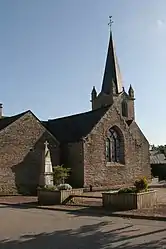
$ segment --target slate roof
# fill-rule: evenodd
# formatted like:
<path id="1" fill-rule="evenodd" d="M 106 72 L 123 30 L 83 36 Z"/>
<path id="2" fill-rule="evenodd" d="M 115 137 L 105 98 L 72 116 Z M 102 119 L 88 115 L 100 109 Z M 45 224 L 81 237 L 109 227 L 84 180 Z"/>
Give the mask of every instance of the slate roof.
<path id="1" fill-rule="evenodd" d="M 102 92 L 108 94 L 112 93 L 113 85 L 115 84 L 116 89 L 116 93 L 118 94 L 122 92 L 123 92 L 122 79 L 120 70 L 115 50 L 114 42 L 112 36 L 112 32 L 110 32 L 110 36 L 108 50 L 107 54 L 106 63 L 103 80 L 101 93 Z"/>
<path id="2" fill-rule="evenodd" d="M 28 112 L 28 111 L 12 116 L 8 117 L 4 117 L 1 119 L 0 120 L 0 130 L 1 130 L 5 128 L 9 125 L 14 122 L 19 118 L 23 116 L 24 114 Z"/>
<path id="3" fill-rule="evenodd" d="M 160 153 L 157 151 L 152 151 L 151 149 L 150 154 L 150 164 L 166 164 L 166 158 L 164 154 Z"/>
<path id="4" fill-rule="evenodd" d="M 45 127 L 62 143 L 69 142 L 75 142 L 88 135 L 93 128 L 107 111 L 108 110 L 110 106 L 108 106 L 99 109 L 87 112 L 74 115 L 56 119 L 45 121 L 42 122 Z"/>

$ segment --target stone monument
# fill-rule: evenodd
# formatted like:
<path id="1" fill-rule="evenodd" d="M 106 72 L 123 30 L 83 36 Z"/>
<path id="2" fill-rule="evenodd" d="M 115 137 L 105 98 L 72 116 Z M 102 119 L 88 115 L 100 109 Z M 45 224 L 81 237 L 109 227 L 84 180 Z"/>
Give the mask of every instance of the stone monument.
<path id="1" fill-rule="evenodd" d="M 43 144 L 45 144 L 44 159 L 44 185 L 51 186 L 53 186 L 53 169 L 51 159 L 50 151 L 48 147 L 48 143 L 47 141 Z"/>

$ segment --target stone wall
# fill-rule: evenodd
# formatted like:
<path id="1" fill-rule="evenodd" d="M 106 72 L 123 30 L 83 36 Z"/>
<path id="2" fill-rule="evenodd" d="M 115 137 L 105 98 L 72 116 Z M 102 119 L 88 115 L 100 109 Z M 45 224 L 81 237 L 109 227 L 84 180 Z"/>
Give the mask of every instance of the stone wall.
<path id="1" fill-rule="evenodd" d="M 128 107 L 128 119 L 130 120 L 134 120 L 135 118 L 134 102 L 135 101 L 131 99 L 127 101 Z"/>
<path id="2" fill-rule="evenodd" d="M 121 105 L 123 101 L 124 99 L 127 104 L 127 107 L 128 113 L 127 117 L 122 117 L 126 120 L 134 120 L 135 118 L 135 112 L 134 99 L 131 99 L 124 91 L 124 93 L 118 96 L 114 97 L 114 101 L 117 108 L 122 115 L 122 105 Z"/>
<path id="3" fill-rule="evenodd" d="M 59 144 L 53 137 L 41 124 L 35 117 L 31 112 L 26 112 L 23 116 L 13 123 L 4 129 L 0 131 L 0 194 L 30 194 L 35 194 L 37 185 L 38 185 L 39 181 L 40 172 L 43 171 L 42 166 L 42 153 L 44 149 L 44 143 L 46 139 L 50 144 L 50 149 L 53 156 L 53 160 L 54 164 L 59 164 Z"/>
<path id="4" fill-rule="evenodd" d="M 83 149 L 83 142 L 81 141 L 79 142 L 71 143 L 61 146 L 61 150 L 62 158 L 61 157 L 62 162 L 66 167 L 71 168 L 71 174 L 68 180 L 69 184 L 73 187 L 83 187 L 84 183 L 84 168 Z"/>
<path id="5" fill-rule="evenodd" d="M 121 116 L 120 111 L 118 111 L 118 107 L 115 103 L 95 127 L 92 131 L 87 137 L 84 143 L 84 186 L 90 186 L 88 185 L 97 186 L 112 186 L 121 184 L 122 185 L 131 185 L 137 177 L 143 176 L 147 176 L 149 179 L 151 175 L 150 169 L 149 144 L 145 137 L 143 135 L 138 126 L 134 122 L 131 128 L 130 128 Z M 105 146 L 108 131 L 112 126 L 116 126 L 120 129 L 123 136 L 124 142 L 124 164 L 107 162 L 106 159 L 106 150 Z"/>

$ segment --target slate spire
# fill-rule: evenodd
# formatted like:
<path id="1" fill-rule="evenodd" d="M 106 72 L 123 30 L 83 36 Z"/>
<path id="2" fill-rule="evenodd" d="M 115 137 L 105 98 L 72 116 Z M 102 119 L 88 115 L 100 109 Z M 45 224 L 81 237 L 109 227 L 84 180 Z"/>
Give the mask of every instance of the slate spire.
<path id="1" fill-rule="evenodd" d="M 116 55 L 115 50 L 114 44 L 112 36 L 112 31 L 110 27 L 110 35 L 108 49 L 106 61 L 105 70 L 103 79 L 102 88 L 101 92 L 108 95 L 113 94 L 118 94 L 123 91 L 122 81 L 121 76 L 120 70 L 117 59 Z M 113 23 L 111 19 L 113 17 L 110 17 L 110 20 L 109 25 L 111 26 L 112 22 Z"/>
<path id="2" fill-rule="evenodd" d="M 95 86 L 93 86 L 91 94 L 91 99 L 94 100 L 97 96 L 97 92 Z"/>

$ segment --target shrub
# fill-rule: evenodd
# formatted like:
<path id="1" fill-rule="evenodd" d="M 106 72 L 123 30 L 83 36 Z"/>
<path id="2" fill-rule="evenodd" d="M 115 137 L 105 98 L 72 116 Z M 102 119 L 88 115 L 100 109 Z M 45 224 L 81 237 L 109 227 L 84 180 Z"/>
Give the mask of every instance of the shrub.
<path id="1" fill-rule="evenodd" d="M 69 177 L 71 169 L 69 168 L 67 168 L 62 165 L 57 165 L 59 166 L 54 166 L 53 168 L 53 172 L 54 182 L 56 185 L 63 184 L 64 184 L 66 179 Z"/>
<path id="2" fill-rule="evenodd" d="M 71 190 L 73 188 L 68 184 L 61 184 L 57 186 L 57 189 L 60 190 Z"/>
<path id="3" fill-rule="evenodd" d="M 39 186 L 38 189 L 41 190 L 51 190 L 49 191 L 57 190 L 57 187 L 55 186 L 48 186 L 46 185 L 42 187 Z"/>
<path id="4" fill-rule="evenodd" d="M 46 185 L 41 187 L 40 185 L 38 188 L 38 190 L 48 190 L 52 191 L 57 190 L 70 190 L 73 188 L 68 184 L 60 184 L 57 186 L 53 185 L 55 186 L 50 186 Z"/>
<path id="5" fill-rule="evenodd" d="M 134 186 L 136 187 L 127 188 L 123 188 L 118 191 L 118 193 L 137 193 L 143 191 L 147 191 L 148 189 L 148 183 L 146 177 L 144 177 L 140 179 L 135 181 Z"/>
<path id="6" fill-rule="evenodd" d="M 136 193 L 137 191 L 137 189 L 133 187 L 131 188 L 123 188 L 118 191 L 119 195 L 121 193 Z"/>
<path id="7" fill-rule="evenodd" d="M 136 180 L 134 184 L 135 188 L 136 186 L 137 192 L 146 191 L 147 191 L 148 187 L 148 183 L 146 177 L 141 178 L 140 180 Z"/>

